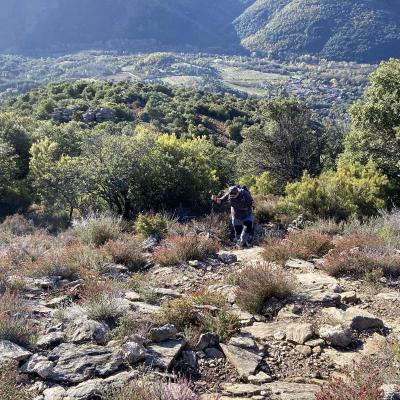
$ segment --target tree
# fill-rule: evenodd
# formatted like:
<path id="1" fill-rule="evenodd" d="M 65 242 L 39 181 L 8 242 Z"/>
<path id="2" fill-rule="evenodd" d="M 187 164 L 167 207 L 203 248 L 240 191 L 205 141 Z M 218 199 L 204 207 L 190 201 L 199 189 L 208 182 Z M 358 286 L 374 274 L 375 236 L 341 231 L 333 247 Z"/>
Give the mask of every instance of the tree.
<path id="1" fill-rule="evenodd" d="M 322 141 L 323 127 L 312 119 L 311 111 L 302 103 L 292 99 L 288 100 L 281 99 L 277 101 L 267 103 L 260 118 L 260 123 L 251 127 L 244 131 L 244 141 L 240 147 L 239 170 L 239 175 L 259 175 L 266 171 L 270 173 L 272 179 L 276 184 L 277 191 L 282 191 L 286 183 L 300 178 L 305 170 L 313 175 L 319 173 L 321 168 L 320 157 L 323 145 Z"/>
<path id="2" fill-rule="evenodd" d="M 30 175 L 36 195 L 43 205 L 47 208 L 53 211 L 67 211 L 71 222 L 74 210 L 82 204 L 83 198 L 87 187 L 83 171 L 82 159 L 78 157 L 74 158 L 63 155 L 57 159 L 58 145 L 46 138 L 32 146 L 31 152 L 32 156 L 30 163 Z"/>
<path id="3" fill-rule="evenodd" d="M 0 138 L 0 199 L 3 199 L 6 193 L 9 188 L 13 183 L 17 171 L 16 160 L 17 158 L 15 154 L 14 149 Z"/>
<path id="4" fill-rule="evenodd" d="M 365 164 L 371 159 L 389 179 L 392 185 L 398 188 L 400 184 L 400 164 L 399 160 L 400 148 L 400 60 L 392 60 L 381 64 L 370 76 L 370 82 L 364 94 L 364 98 L 355 103 L 351 110 L 352 123 L 350 132 L 345 139 L 345 151 L 343 157 L 348 160 L 361 162 Z"/>

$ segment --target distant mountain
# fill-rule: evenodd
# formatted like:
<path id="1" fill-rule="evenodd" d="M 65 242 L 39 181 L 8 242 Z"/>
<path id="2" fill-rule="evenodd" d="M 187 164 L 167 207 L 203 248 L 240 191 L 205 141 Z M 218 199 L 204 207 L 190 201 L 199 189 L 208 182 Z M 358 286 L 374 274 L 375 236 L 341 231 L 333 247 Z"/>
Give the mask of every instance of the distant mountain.
<path id="1" fill-rule="evenodd" d="M 111 49 L 133 51 L 154 51 L 161 50 L 204 51 L 222 53 L 235 53 L 251 51 L 281 59 L 309 54 L 335 60 L 351 60 L 365 62 L 374 62 L 391 57 L 400 57 L 400 0 L 0 0 L 0 52 L 44 53 L 65 52 L 82 49 Z"/>
<path id="2" fill-rule="evenodd" d="M 400 0 L 258 0 L 236 19 L 234 23 L 242 42 L 243 46 L 251 50 L 281 58 L 309 54 L 334 59 L 373 62 L 395 56 L 400 57 Z"/>
<path id="3" fill-rule="evenodd" d="M 114 43 L 133 47 L 138 46 L 167 46 L 180 48 L 191 47 L 197 49 L 217 49 L 221 51 L 226 48 L 238 50 L 240 43 L 232 22 L 245 8 L 245 1 L 241 0 L 0 0 L 0 51 L 27 51 L 39 49 L 62 49 L 70 47 L 83 48 L 102 47 L 106 44 L 111 48 Z"/>

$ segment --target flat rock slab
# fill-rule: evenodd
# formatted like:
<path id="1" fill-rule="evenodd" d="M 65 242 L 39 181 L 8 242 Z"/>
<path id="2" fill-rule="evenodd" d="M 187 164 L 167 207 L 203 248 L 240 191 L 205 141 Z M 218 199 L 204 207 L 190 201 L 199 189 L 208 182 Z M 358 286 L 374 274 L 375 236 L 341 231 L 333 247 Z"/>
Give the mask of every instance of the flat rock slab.
<path id="1" fill-rule="evenodd" d="M 400 301 L 400 293 L 392 291 L 393 292 L 383 292 L 379 293 L 374 297 L 379 300 L 396 301 Z"/>
<path id="2" fill-rule="evenodd" d="M 255 339 L 259 341 L 264 341 L 273 338 L 276 333 L 285 333 L 288 325 L 287 322 L 275 322 L 267 323 L 259 322 L 252 325 L 253 326 L 243 327 L 240 332 L 244 335 L 249 335 Z"/>
<path id="3" fill-rule="evenodd" d="M 226 357 L 233 366 L 234 366 L 240 377 L 242 379 L 247 381 L 248 377 L 254 374 L 261 360 L 261 357 L 253 352 L 244 349 L 233 345 L 229 345 L 221 344 L 221 347 Z"/>
<path id="4" fill-rule="evenodd" d="M 313 272 L 296 275 L 298 283 L 298 296 L 306 299 L 310 302 L 315 303 L 340 304 L 340 287 L 337 279 L 321 273 Z"/>
<path id="5" fill-rule="evenodd" d="M 223 385 L 224 394 L 235 396 L 252 396 L 260 394 L 260 392 L 264 389 L 261 386 L 252 384 L 228 384 L 228 383 Z"/>
<path id="6" fill-rule="evenodd" d="M 145 363 L 150 366 L 159 368 L 167 370 L 171 368 L 175 360 L 180 353 L 182 349 L 186 343 L 184 340 L 169 340 L 164 342 L 155 344 L 148 346 L 146 356 Z"/>
<path id="7" fill-rule="evenodd" d="M 274 399 L 285 400 L 315 400 L 315 395 L 320 389 L 319 385 L 307 384 L 301 384 L 285 382 L 281 382 L 277 381 L 279 382 L 274 382 L 263 385 L 263 389 L 268 391 L 272 393 Z"/>
<path id="8" fill-rule="evenodd" d="M 302 270 L 307 271 L 315 269 L 314 264 L 313 264 L 310 262 L 299 259 L 290 259 L 285 263 L 285 267 L 297 270 Z"/>
<path id="9" fill-rule="evenodd" d="M 313 330 L 313 326 L 309 323 L 292 323 L 287 326 L 286 331 L 286 339 L 289 341 L 302 345 L 308 340 L 312 338 L 314 333 Z"/>
<path id="10" fill-rule="evenodd" d="M 48 358 L 54 362 L 54 367 L 49 379 L 58 382 L 80 383 L 91 378 L 108 376 L 117 371 L 123 365 L 124 361 L 122 351 L 118 349 L 112 349 L 96 345 L 77 345 L 68 343 L 64 343 L 54 349 L 50 354 Z"/>
<path id="11" fill-rule="evenodd" d="M 355 307 L 350 307 L 345 311 L 333 307 L 322 310 L 323 315 L 327 320 L 327 321 L 333 325 L 339 324 L 348 328 L 360 331 L 373 328 L 383 328 L 384 326 L 383 321 L 377 317 L 370 313 L 362 309 Z"/>
<path id="12" fill-rule="evenodd" d="M 23 361 L 29 358 L 32 354 L 31 352 L 9 341 L 5 340 L 0 340 L 0 365 L 4 362 L 11 361 Z"/>
<path id="13" fill-rule="evenodd" d="M 262 256 L 263 248 L 258 246 L 254 246 L 254 247 L 248 249 L 244 249 L 236 250 L 229 252 L 230 254 L 234 254 L 239 262 L 251 264 L 259 262 L 265 262 L 265 261 Z"/>

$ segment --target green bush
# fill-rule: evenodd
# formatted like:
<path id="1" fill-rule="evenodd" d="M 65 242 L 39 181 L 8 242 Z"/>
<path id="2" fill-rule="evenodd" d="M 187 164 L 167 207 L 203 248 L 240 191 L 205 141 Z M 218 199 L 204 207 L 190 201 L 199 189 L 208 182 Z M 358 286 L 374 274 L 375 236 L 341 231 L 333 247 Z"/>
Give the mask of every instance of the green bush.
<path id="1" fill-rule="evenodd" d="M 311 177 L 306 171 L 300 181 L 288 184 L 285 189 L 286 197 L 277 206 L 281 208 L 314 217 L 334 218 L 339 220 L 347 218 L 352 215 L 361 216 L 374 214 L 385 205 L 385 193 L 388 183 L 387 178 L 379 172 L 376 166 L 371 162 L 364 166 L 358 163 L 347 163 L 340 161 L 336 171 L 325 171 L 318 177 Z"/>
<path id="2" fill-rule="evenodd" d="M 140 235 L 146 238 L 151 236 L 164 237 L 168 230 L 168 225 L 169 219 L 166 215 L 162 214 L 144 214 L 140 213 L 135 222 L 134 226 L 136 234 Z"/>
<path id="3" fill-rule="evenodd" d="M 266 171 L 259 175 L 247 175 L 240 178 L 239 181 L 240 185 L 246 185 L 250 191 L 254 195 L 267 195 L 273 192 L 274 186 L 269 172 Z"/>

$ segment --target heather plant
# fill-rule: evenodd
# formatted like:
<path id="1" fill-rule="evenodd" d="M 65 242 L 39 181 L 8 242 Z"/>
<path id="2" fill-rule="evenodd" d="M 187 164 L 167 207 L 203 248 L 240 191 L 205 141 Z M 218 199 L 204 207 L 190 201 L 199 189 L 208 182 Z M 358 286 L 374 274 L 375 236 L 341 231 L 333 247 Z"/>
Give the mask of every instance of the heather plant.
<path id="1" fill-rule="evenodd" d="M 177 236 L 169 238 L 165 241 L 161 247 L 156 250 L 154 255 L 155 261 L 161 265 L 176 265 L 181 264 L 190 260 L 202 260 L 214 254 L 218 251 L 218 244 L 213 240 L 197 235 L 193 236 L 189 236 L 183 237 Z"/>
<path id="2" fill-rule="evenodd" d="M 314 256 L 321 257 L 328 253 L 328 252 L 333 246 L 328 235 L 306 231 L 299 231 L 297 232 L 291 232 L 285 239 L 267 242 L 262 253 L 264 259 L 269 262 L 274 262 L 284 264 L 289 258 L 300 258 L 306 260 Z"/>
<path id="3" fill-rule="evenodd" d="M 262 263 L 246 267 L 240 274 L 238 278 L 237 304 L 246 311 L 257 314 L 262 312 L 263 307 L 267 300 L 273 297 L 280 299 L 288 298 L 293 293 L 295 286 L 295 278 L 283 269 L 272 264 Z"/>
<path id="4" fill-rule="evenodd" d="M 126 266 L 130 271 L 137 271 L 143 269 L 147 262 L 147 260 L 143 253 L 142 247 L 140 241 L 132 237 L 127 237 L 122 240 L 111 240 L 106 243 L 102 248 L 103 252 L 111 257 L 112 261 L 117 264 L 122 264 Z"/>
<path id="5" fill-rule="evenodd" d="M 382 400 L 384 396 L 384 393 L 381 387 L 384 382 L 382 374 L 383 371 L 377 366 L 375 364 L 372 359 L 366 357 L 353 364 L 348 372 L 348 379 L 335 378 L 329 383 L 323 386 L 321 390 L 316 394 L 315 399 L 318 400 Z"/>
<path id="6" fill-rule="evenodd" d="M 355 234 L 346 236 L 336 242 L 334 248 L 324 257 L 323 266 L 325 271 L 334 276 L 349 275 L 357 277 L 364 277 L 370 280 L 377 280 L 381 275 L 390 276 L 400 276 L 400 255 L 389 248 L 385 244 L 380 238 L 374 235 L 363 235 Z"/>

